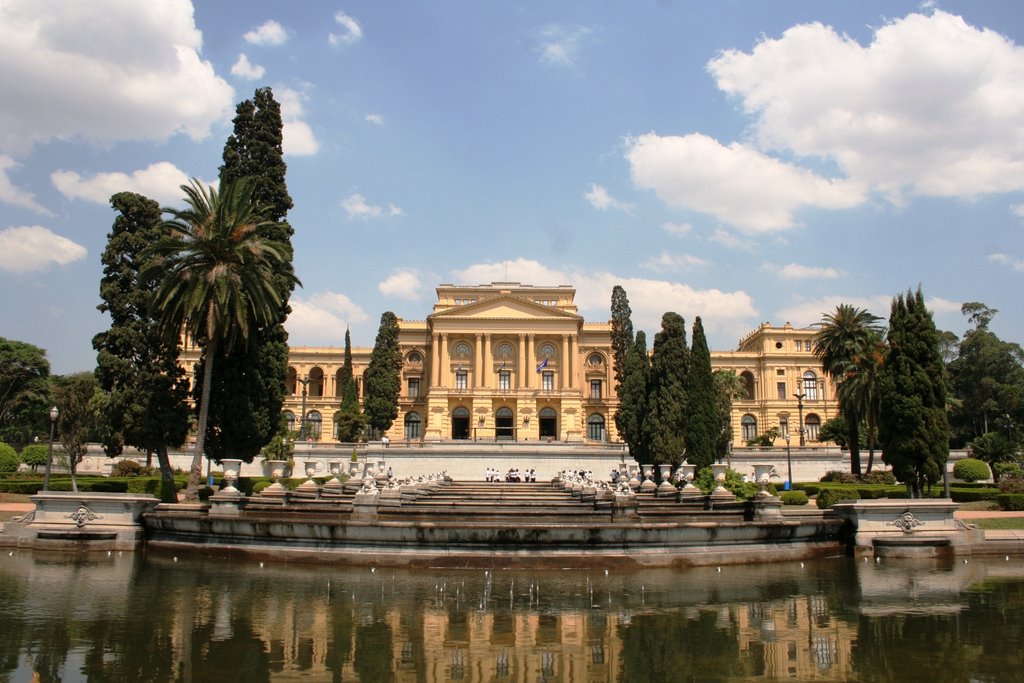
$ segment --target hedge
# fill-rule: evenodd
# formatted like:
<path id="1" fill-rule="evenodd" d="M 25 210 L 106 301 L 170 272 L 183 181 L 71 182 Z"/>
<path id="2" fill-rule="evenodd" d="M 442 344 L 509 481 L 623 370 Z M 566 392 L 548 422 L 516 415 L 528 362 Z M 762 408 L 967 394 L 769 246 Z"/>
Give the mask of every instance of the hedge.
<path id="1" fill-rule="evenodd" d="M 781 500 L 784 505 L 806 505 L 809 501 L 808 495 L 804 491 L 794 490 L 781 492 L 780 496 Z"/>
<path id="2" fill-rule="evenodd" d="M 972 458 L 966 458 L 955 463 L 953 469 L 953 474 L 955 478 L 960 479 L 966 482 L 975 482 L 988 479 L 991 475 L 990 469 L 986 463 L 980 460 Z"/>
<path id="3" fill-rule="evenodd" d="M 132 477 L 124 478 L 90 477 L 77 477 L 77 485 L 80 492 L 113 493 L 151 494 L 159 496 L 161 481 L 160 477 Z M 0 480 L 0 492 L 32 495 L 42 490 L 43 484 L 42 478 L 28 480 Z M 50 479 L 50 491 L 72 491 L 70 477 L 63 477 Z M 175 477 L 176 490 L 184 489 L 187 484 L 187 477 Z"/>
<path id="4" fill-rule="evenodd" d="M 954 502 L 964 503 L 982 501 L 996 500 L 1000 493 L 998 489 L 992 487 L 983 489 L 973 488 L 963 488 L 959 486 L 950 488 L 950 496 Z"/>
<path id="5" fill-rule="evenodd" d="M 1002 509 L 1008 511 L 1024 511 L 1024 494 L 999 494 L 996 498 L 1001 508 Z"/>
<path id="6" fill-rule="evenodd" d="M 818 494 L 816 502 L 819 509 L 824 509 L 829 508 L 835 503 L 841 500 L 852 499 L 860 499 L 859 491 L 855 487 L 837 486 L 822 489 Z"/>

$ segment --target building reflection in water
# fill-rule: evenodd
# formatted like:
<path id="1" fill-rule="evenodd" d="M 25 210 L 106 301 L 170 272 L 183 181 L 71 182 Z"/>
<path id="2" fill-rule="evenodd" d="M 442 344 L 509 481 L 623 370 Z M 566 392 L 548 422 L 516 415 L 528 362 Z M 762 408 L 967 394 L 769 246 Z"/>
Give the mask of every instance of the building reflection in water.
<path id="1" fill-rule="evenodd" d="M 158 557 L 87 562 L 20 553 L 0 564 L 0 596 L 13 620 L 0 653 L 0 674 L 13 673 L 11 679 L 74 680 L 76 670 L 90 680 L 203 681 L 212 680 L 277 681 L 302 680 L 432 682 L 448 681 L 587 682 L 767 679 L 842 680 L 866 677 L 889 681 L 901 670 L 897 653 L 907 635 L 907 615 L 928 615 L 936 629 L 947 629 L 971 608 L 969 585 L 991 578 L 983 563 L 918 570 L 864 566 L 845 558 L 798 567 L 785 565 L 628 573 L 585 572 L 340 570 L 231 561 L 178 562 Z M 1024 591 L 1020 568 L 1009 584 L 1019 597 Z M 1022 616 L 1001 628 L 1020 633 Z"/>

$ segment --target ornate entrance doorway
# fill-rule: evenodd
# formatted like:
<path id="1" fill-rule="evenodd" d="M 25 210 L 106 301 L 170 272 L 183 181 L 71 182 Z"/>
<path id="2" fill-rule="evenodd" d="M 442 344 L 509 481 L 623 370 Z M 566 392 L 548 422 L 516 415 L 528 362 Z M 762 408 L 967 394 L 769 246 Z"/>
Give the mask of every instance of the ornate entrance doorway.
<path id="1" fill-rule="evenodd" d="M 514 437 L 514 414 L 512 410 L 506 407 L 502 407 L 497 410 L 495 414 L 495 435 L 497 440 L 512 440 Z"/>
<path id="2" fill-rule="evenodd" d="M 451 438 L 456 440 L 469 439 L 470 435 L 470 414 L 468 409 L 464 407 L 458 407 L 453 411 L 451 420 L 452 428 Z"/>
<path id="3" fill-rule="evenodd" d="M 540 411 L 538 416 L 539 420 L 539 435 L 541 439 L 551 438 L 558 439 L 558 433 L 557 414 L 555 410 L 551 408 L 545 408 Z"/>

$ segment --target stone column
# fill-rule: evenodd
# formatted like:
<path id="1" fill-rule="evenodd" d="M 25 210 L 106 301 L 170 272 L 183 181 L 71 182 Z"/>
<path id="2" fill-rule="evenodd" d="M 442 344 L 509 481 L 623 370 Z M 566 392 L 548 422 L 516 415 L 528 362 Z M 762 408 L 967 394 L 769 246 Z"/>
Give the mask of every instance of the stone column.
<path id="1" fill-rule="evenodd" d="M 532 367 L 536 357 L 534 345 L 535 339 L 535 334 L 527 334 L 527 354 L 526 365 L 524 375 L 526 388 L 530 388 L 532 384 L 531 377 L 536 368 Z"/>
<path id="2" fill-rule="evenodd" d="M 440 368 L 440 358 L 439 354 L 440 338 L 440 334 L 432 333 L 431 366 L 431 377 L 430 379 L 431 387 L 435 387 L 439 386 Z"/>
<path id="3" fill-rule="evenodd" d="M 483 375 L 482 340 L 482 333 L 476 333 L 475 338 L 474 361 L 474 378 L 473 387 L 478 388 L 485 386 Z"/>
<path id="4" fill-rule="evenodd" d="M 572 369 L 570 388 L 578 388 L 582 386 L 582 378 L 580 375 L 580 368 L 582 367 L 579 356 L 579 339 L 578 334 L 572 334 L 569 339 L 570 343 L 570 357 Z"/>
<path id="5" fill-rule="evenodd" d="M 484 335 L 483 365 L 484 367 L 481 379 L 481 386 L 486 388 L 490 383 L 492 368 L 492 358 L 491 341 L 492 337 L 489 333 Z"/>
<path id="6" fill-rule="evenodd" d="M 562 359 L 560 377 L 560 389 L 566 389 L 570 388 L 572 383 L 571 378 L 571 367 L 572 367 L 569 350 L 569 335 L 563 333 L 562 338 L 562 348 L 561 353 Z"/>
<path id="7" fill-rule="evenodd" d="M 526 334 L 519 334 L 518 355 L 518 366 L 516 388 L 519 389 L 526 388 L 526 355 L 525 350 Z"/>
<path id="8" fill-rule="evenodd" d="M 442 387 L 447 387 L 448 385 L 449 364 L 448 345 L 448 334 L 443 332 L 440 336 L 441 340 L 440 357 L 441 355 L 440 372 L 438 385 Z"/>

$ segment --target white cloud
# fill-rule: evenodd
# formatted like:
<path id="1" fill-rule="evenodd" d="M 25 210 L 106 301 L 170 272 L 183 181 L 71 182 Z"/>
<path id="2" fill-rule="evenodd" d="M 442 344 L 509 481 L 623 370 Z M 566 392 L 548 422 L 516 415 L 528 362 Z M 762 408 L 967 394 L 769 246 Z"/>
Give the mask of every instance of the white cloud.
<path id="1" fill-rule="evenodd" d="M 316 154 L 319 150 L 319 143 L 311 127 L 305 120 L 304 102 L 306 98 L 305 93 L 289 88 L 281 88 L 275 92 L 275 96 L 280 104 L 283 123 L 282 136 L 282 147 L 286 156 L 306 156 Z"/>
<path id="2" fill-rule="evenodd" d="M 1016 258 L 1004 253 L 994 253 L 989 255 L 988 260 L 991 262 L 1011 267 L 1014 271 L 1024 271 L 1024 259 Z"/>
<path id="3" fill-rule="evenodd" d="M 367 203 L 366 198 L 361 194 L 357 193 L 353 193 L 341 201 L 341 206 L 348 214 L 349 218 L 354 218 L 367 219 L 379 217 L 383 215 L 392 216 L 397 216 L 402 214 L 402 209 L 390 203 L 386 209 L 380 206 Z"/>
<path id="4" fill-rule="evenodd" d="M 561 66 L 574 66 L 583 43 L 592 33 L 591 29 L 584 27 L 567 28 L 557 24 L 548 24 L 534 31 L 535 46 L 534 50 L 543 64 Z"/>
<path id="5" fill-rule="evenodd" d="M 649 259 L 641 264 L 641 267 L 659 272 L 684 270 L 696 267 L 705 266 L 710 263 L 706 260 L 690 254 L 671 254 L 663 250 L 658 256 Z"/>
<path id="6" fill-rule="evenodd" d="M 765 269 L 776 273 L 780 278 L 788 280 L 815 279 L 834 279 L 842 276 L 844 271 L 831 267 L 822 267 L 808 266 L 795 263 L 791 263 L 780 267 L 775 264 L 767 263 L 763 265 Z"/>
<path id="7" fill-rule="evenodd" d="M 231 67 L 231 73 L 236 76 L 246 79 L 253 80 L 259 79 L 263 77 L 265 73 L 265 68 L 261 66 L 250 63 L 245 53 L 240 53 L 239 57 L 235 64 Z"/>
<path id="8" fill-rule="evenodd" d="M 44 270 L 52 264 L 65 265 L 85 258 L 87 254 L 86 248 L 41 226 L 36 225 L 13 227 L 0 231 L 0 270 L 16 273 L 24 273 Z"/>
<path id="9" fill-rule="evenodd" d="M 7 175 L 7 171 L 16 168 L 19 164 L 9 156 L 0 154 L 0 202 L 22 207 L 46 216 L 53 216 L 52 212 L 37 202 L 33 193 L 16 187 Z"/>
<path id="10" fill-rule="evenodd" d="M 393 273 L 386 279 L 378 284 L 378 289 L 382 294 L 408 300 L 415 301 L 421 299 L 422 284 L 417 273 L 410 270 L 405 270 Z"/>
<path id="11" fill-rule="evenodd" d="M 58 139 L 80 138 L 102 142 L 143 139 L 161 141 L 181 131 L 196 140 L 206 137 L 213 123 L 226 120 L 233 108 L 234 91 L 200 55 L 202 35 L 195 25 L 192 4 L 185 0 L 161 2 L 127 2 L 115 0 L 63 3 L 57 12 L 48 3 L 0 2 L 0 92 L 0 151 L 16 155 L 27 154 L 35 143 Z"/>
<path id="12" fill-rule="evenodd" d="M 662 225 L 662 229 L 669 234 L 678 237 L 684 237 L 691 233 L 693 226 L 689 223 L 679 223 L 667 222 Z"/>
<path id="13" fill-rule="evenodd" d="M 720 244 L 727 248 L 753 253 L 757 246 L 752 239 L 738 235 L 727 230 L 719 228 L 714 231 L 709 239 L 713 242 Z"/>
<path id="14" fill-rule="evenodd" d="M 335 15 L 334 20 L 344 29 L 340 34 L 330 33 L 328 37 L 328 42 L 332 45 L 344 44 L 349 45 L 359 41 L 363 35 L 363 31 L 361 26 L 358 21 L 342 11 L 338 11 Z"/>
<path id="15" fill-rule="evenodd" d="M 1010 206 L 1010 210 L 1013 215 L 1020 218 L 1024 218 L 1024 204 L 1015 204 Z"/>
<path id="16" fill-rule="evenodd" d="M 823 178 L 797 166 L 779 161 L 739 142 L 724 146 L 706 135 L 662 136 L 650 133 L 629 141 L 626 157 L 631 164 L 633 181 L 639 187 L 654 190 L 661 200 L 674 207 L 710 214 L 746 233 L 769 232 L 795 227 L 794 212 L 805 207 L 836 209 L 855 206 L 864 200 L 862 189 L 853 182 Z"/>
<path id="17" fill-rule="evenodd" d="M 367 321 L 368 317 L 364 310 L 346 295 L 329 291 L 316 294 L 306 298 L 292 297 L 289 303 L 292 309 L 285 326 L 289 334 L 289 341 L 293 346 L 310 345 L 343 345 L 345 330 L 352 325 Z"/>
<path id="18" fill-rule="evenodd" d="M 370 113 L 365 115 L 365 120 L 371 123 L 378 125 L 384 125 L 384 119 L 382 115 L 374 113 Z"/>
<path id="19" fill-rule="evenodd" d="M 630 204 L 618 201 L 610 195 L 605 187 L 592 183 L 591 182 L 589 191 L 584 195 L 588 202 L 595 208 L 603 211 L 610 209 L 614 209 L 628 212 L 632 208 Z"/>
<path id="20" fill-rule="evenodd" d="M 833 313 L 839 304 L 846 304 L 864 309 L 882 319 L 882 324 L 886 326 L 894 295 L 881 295 L 854 297 L 839 295 L 829 295 L 815 299 L 802 299 L 793 304 L 778 311 L 779 320 L 790 322 L 796 327 L 806 327 L 820 323 L 825 314 Z M 938 297 L 932 297 L 925 300 L 926 307 L 936 318 L 943 317 L 951 325 L 953 320 L 960 313 L 961 303 Z"/>
<path id="21" fill-rule="evenodd" d="M 900 202 L 904 194 L 968 198 L 1024 188 L 1024 49 L 993 30 L 972 27 L 960 17 L 936 10 L 929 15 L 914 14 L 882 24 L 866 47 L 820 23 L 796 25 L 778 39 L 763 39 L 748 53 L 728 49 L 707 64 L 720 89 L 740 99 L 746 112 L 754 116 L 753 134 L 761 150 L 777 150 L 808 158 L 832 159 L 846 177 Z"/>
<path id="22" fill-rule="evenodd" d="M 255 45 L 261 45 L 278 46 L 284 44 L 288 38 L 287 32 L 281 24 L 274 20 L 269 20 L 255 29 L 245 33 L 243 37 L 246 42 Z"/>
<path id="23" fill-rule="evenodd" d="M 169 162 L 157 162 L 144 169 L 135 171 L 130 174 L 119 172 L 97 173 L 88 178 L 73 171 L 59 170 L 51 174 L 51 179 L 56 188 L 68 199 L 80 199 L 106 205 L 113 194 L 124 191 L 136 192 L 152 199 L 163 205 L 182 205 L 184 194 L 179 188 L 190 180 L 185 173 Z"/>

